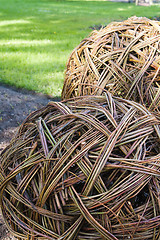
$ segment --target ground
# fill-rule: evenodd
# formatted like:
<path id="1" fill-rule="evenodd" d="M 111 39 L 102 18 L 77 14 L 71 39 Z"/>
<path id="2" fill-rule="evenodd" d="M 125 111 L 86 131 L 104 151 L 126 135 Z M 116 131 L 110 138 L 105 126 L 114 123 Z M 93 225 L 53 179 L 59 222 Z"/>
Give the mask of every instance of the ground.
<path id="1" fill-rule="evenodd" d="M 45 105 L 50 101 L 56 101 L 60 99 L 52 99 L 51 97 L 40 94 L 36 94 L 36 93 L 25 90 L 21 90 L 6 86 L 7 85 L 0 85 L 0 153 L 6 147 L 9 142 L 16 132 L 19 126 L 27 116 L 31 112 Z M 6 228 L 2 218 L 2 215 L 0 213 L 0 240 L 5 240 L 14 239 L 9 233 Z"/>

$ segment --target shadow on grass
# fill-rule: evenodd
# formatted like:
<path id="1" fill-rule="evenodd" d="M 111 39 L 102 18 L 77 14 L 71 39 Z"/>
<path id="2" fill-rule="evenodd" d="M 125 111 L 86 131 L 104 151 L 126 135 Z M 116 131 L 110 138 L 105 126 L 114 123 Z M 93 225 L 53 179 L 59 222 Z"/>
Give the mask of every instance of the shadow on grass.
<path id="1" fill-rule="evenodd" d="M 57 1 L 49 0 L 34 0 L 30 1 L 26 0 L 1 0 L 0 19 L 0 82 L 5 82 L 5 83 L 41 92 L 55 96 L 60 96 L 62 87 L 63 86 L 65 66 L 68 58 L 74 47 L 75 47 L 79 44 L 81 40 L 89 34 L 92 26 L 101 24 L 106 25 L 111 21 L 120 19 L 124 19 L 133 15 L 141 16 L 156 15 L 159 11 L 158 7 L 145 8 L 143 7 L 138 7 L 133 4 L 125 3 L 116 3 L 104 1 L 67 1 L 61 0 Z"/>

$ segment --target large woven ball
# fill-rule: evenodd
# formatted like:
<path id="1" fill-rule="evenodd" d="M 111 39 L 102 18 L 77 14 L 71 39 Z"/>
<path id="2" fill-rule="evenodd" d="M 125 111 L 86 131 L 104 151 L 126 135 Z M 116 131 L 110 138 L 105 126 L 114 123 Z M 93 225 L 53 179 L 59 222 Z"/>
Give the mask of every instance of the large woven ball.
<path id="1" fill-rule="evenodd" d="M 73 51 L 68 61 L 64 84 L 62 94 L 62 99 L 67 99 L 78 96 L 91 95 L 101 95 L 103 90 L 107 90 L 117 96 L 133 100 L 147 106 L 150 110 L 157 111 L 160 105 L 160 26 L 160 22 L 151 20 L 144 18 L 133 17 L 121 22 L 114 22 L 99 31 L 93 31 L 89 37 L 84 39 Z"/>
<path id="2" fill-rule="evenodd" d="M 107 239 L 111 240 L 124 239 L 148 239 L 159 239 L 160 215 L 160 200 L 159 196 L 160 186 L 160 136 L 159 121 L 143 107 L 136 103 L 113 97 L 108 92 L 105 96 L 86 97 L 63 103 L 50 102 L 46 107 L 30 114 L 21 126 L 16 136 L 2 153 L 1 157 L 0 180 L 0 192 L 1 208 L 4 219 L 8 227 L 17 238 L 24 239 L 69 239 L 88 240 Z"/>

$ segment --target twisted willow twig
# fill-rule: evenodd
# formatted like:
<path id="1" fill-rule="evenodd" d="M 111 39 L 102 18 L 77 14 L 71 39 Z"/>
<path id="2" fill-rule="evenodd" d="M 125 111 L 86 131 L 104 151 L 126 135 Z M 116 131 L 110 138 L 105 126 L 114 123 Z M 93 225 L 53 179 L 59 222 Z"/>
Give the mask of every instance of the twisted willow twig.
<path id="1" fill-rule="evenodd" d="M 1 155 L 0 182 L 0 200 L 2 213 L 7 226 L 14 235 L 21 239 L 94 239 L 108 239 L 112 240 L 123 239 L 159 239 L 160 213 L 160 200 L 159 196 L 160 186 L 160 136 L 159 121 L 140 104 L 114 97 L 106 92 L 105 96 L 83 97 L 61 103 L 51 102 L 45 107 L 30 114 L 20 127 L 18 133 Z"/>

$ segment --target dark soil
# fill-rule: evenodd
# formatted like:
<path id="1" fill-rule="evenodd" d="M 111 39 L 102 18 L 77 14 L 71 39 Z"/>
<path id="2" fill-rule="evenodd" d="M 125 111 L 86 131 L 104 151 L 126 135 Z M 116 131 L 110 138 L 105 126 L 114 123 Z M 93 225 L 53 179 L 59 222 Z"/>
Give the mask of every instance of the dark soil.
<path id="1" fill-rule="evenodd" d="M 26 90 L 21 90 L 6 86 L 7 85 L 0 85 L 0 154 L 4 148 L 8 145 L 11 139 L 17 131 L 18 127 L 29 114 L 33 111 L 41 107 L 46 105 L 49 101 L 58 101 L 61 99 L 59 98 L 51 98 L 51 97 L 40 94 L 36 94 L 35 92 L 31 92 Z M 14 239 L 7 230 L 3 221 L 2 216 L 0 213 L 0 240 L 5 240 Z"/>

